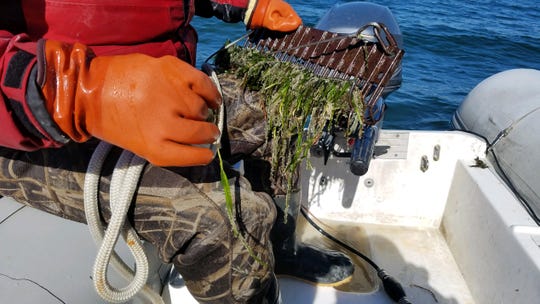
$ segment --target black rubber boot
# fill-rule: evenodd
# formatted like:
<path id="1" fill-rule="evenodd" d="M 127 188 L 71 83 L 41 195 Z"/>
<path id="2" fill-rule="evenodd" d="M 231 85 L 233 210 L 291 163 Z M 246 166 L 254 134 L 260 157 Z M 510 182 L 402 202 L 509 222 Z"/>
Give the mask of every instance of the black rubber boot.
<path id="1" fill-rule="evenodd" d="M 319 285 L 338 286 L 346 283 L 350 281 L 354 270 L 354 266 L 348 256 L 340 252 L 321 248 L 298 242 L 296 238 L 296 223 L 300 210 L 299 192 L 289 194 L 289 206 L 287 214 L 287 222 L 284 224 L 285 199 L 284 195 L 275 197 L 274 200 L 278 208 L 278 215 L 271 233 L 271 237 L 275 259 L 275 273 L 279 276 L 284 276 L 293 277 L 311 283 Z"/>
<path id="2" fill-rule="evenodd" d="M 262 304 L 280 304 L 282 303 L 281 299 L 281 295 L 277 278 L 273 275 L 272 274 L 272 278 L 269 283 L 268 289 L 265 296 L 262 300 Z"/>
<path id="3" fill-rule="evenodd" d="M 275 195 L 270 176 L 270 163 L 261 159 L 248 158 L 244 159 L 244 175 L 250 182 L 254 191 L 263 191 L 273 196 L 277 211 L 277 217 L 270 234 L 275 260 L 275 273 L 279 276 L 286 276 L 296 278 L 311 283 L 320 285 L 337 286 L 350 282 L 355 267 L 348 256 L 340 252 L 321 248 L 297 242 L 296 237 L 296 225 L 300 210 L 300 192 L 298 191 L 289 194 L 289 207 L 287 211 L 287 223 L 284 222 L 284 215 L 286 207 L 286 195 Z"/>

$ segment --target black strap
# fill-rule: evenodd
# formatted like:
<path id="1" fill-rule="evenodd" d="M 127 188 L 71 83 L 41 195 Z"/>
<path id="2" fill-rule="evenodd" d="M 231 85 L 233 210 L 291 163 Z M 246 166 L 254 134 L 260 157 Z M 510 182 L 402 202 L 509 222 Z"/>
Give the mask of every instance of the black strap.
<path id="1" fill-rule="evenodd" d="M 3 84 L 5 86 L 17 89 L 20 89 L 23 83 L 23 79 L 27 69 L 29 65 L 36 56 L 21 50 L 17 51 L 10 60 L 7 67 Z"/>

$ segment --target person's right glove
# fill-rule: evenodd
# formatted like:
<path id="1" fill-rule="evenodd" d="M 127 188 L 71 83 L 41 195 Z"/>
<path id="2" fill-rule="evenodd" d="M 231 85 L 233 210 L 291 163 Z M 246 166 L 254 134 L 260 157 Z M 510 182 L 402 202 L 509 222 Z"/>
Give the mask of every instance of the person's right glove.
<path id="1" fill-rule="evenodd" d="M 221 97 L 216 87 L 207 75 L 188 64 L 172 56 L 155 58 L 140 54 L 95 57 L 87 47 L 81 44 L 69 44 L 48 40 L 42 40 L 38 58 L 38 66 L 37 81 L 40 86 L 47 111 L 62 131 L 72 139 L 78 142 L 83 142 L 93 136 L 128 150 L 159 166 L 187 166 L 208 164 L 213 158 L 213 152 L 209 149 L 192 145 L 213 143 L 220 134 L 216 125 L 205 121 L 208 116 L 209 108 L 217 108 L 221 102 Z"/>
<path id="2" fill-rule="evenodd" d="M 301 19 L 293 8 L 286 2 L 282 0 L 250 0 L 250 6 L 252 6 L 251 2 L 257 2 L 251 9 L 251 14 L 248 9 L 246 16 L 247 22 L 246 22 L 248 29 L 264 28 L 276 31 L 285 32 L 296 30 L 302 23 Z"/>

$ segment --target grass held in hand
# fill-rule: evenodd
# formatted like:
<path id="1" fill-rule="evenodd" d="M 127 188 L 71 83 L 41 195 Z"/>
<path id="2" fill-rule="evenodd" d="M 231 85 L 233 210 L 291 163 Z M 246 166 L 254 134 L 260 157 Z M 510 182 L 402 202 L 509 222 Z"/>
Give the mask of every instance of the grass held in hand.
<path id="1" fill-rule="evenodd" d="M 294 190 L 292 180 L 299 165 L 308 155 L 310 148 L 317 140 L 325 126 L 336 119 L 344 117 L 351 121 L 362 122 L 364 106 L 360 91 L 352 80 L 347 80 L 318 76 L 309 69 L 300 64 L 278 60 L 273 54 L 259 51 L 251 48 L 245 48 L 234 45 L 224 49 L 215 56 L 215 63 L 218 73 L 227 73 L 241 80 L 243 90 L 257 91 L 264 100 L 264 108 L 267 125 L 267 142 L 272 142 L 272 176 L 274 180 L 282 179 L 286 181 L 284 192 L 289 193 Z"/>

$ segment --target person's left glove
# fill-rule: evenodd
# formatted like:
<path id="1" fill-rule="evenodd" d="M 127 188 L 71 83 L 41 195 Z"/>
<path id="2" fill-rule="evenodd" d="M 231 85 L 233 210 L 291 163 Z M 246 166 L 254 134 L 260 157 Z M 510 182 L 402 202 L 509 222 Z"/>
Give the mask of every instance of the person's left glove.
<path id="1" fill-rule="evenodd" d="M 269 29 L 274 31 L 287 32 L 295 30 L 302 24 L 302 21 L 294 9 L 286 2 L 282 0 L 250 0 L 250 8 L 246 16 L 246 24 L 249 29 L 264 28 Z"/>
<path id="2" fill-rule="evenodd" d="M 41 40 L 41 50 L 38 54 L 38 63 L 37 82 L 41 89 L 46 109 L 58 127 L 74 141 L 83 142 L 93 136 L 128 150 L 159 166 L 187 166 L 208 164 L 213 158 L 213 152 L 209 148 L 199 147 L 194 145 L 211 144 L 216 140 L 220 133 L 216 125 L 206 121 L 210 108 L 217 108 L 221 103 L 220 93 L 207 75 L 177 58 L 170 56 L 155 58 L 140 54 L 133 54 L 113 56 L 96 56 L 85 46 L 77 43 L 73 45 L 49 40 Z"/>

